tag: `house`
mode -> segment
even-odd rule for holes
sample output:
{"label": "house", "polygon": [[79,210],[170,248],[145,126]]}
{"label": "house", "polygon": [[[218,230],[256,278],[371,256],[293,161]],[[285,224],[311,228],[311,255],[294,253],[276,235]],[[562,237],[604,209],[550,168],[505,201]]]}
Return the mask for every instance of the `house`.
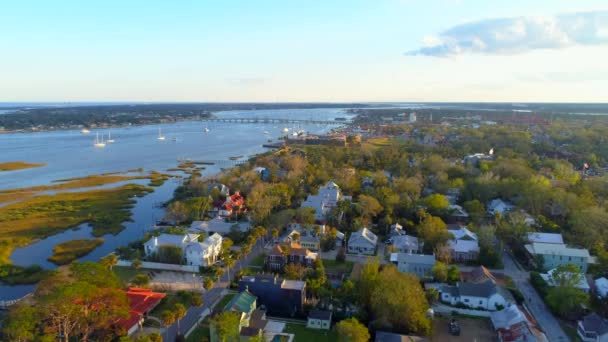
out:
{"label": "house", "polygon": [[230,222],[223,218],[219,217],[216,217],[207,221],[193,221],[188,231],[191,233],[204,233],[210,235],[216,233],[222,236],[224,236],[233,231],[236,230],[243,232],[249,231],[250,227],[249,222]]}
{"label": "house", "polygon": [[342,247],[344,246],[345,234],[339,231],[336,231],[336,247]]}
{"label": "house", "polygon": [[398,252],[410,254],[417,254],[421,252],[421,247],[418,238],[412,236],[406,235],[401,235],[397,236],[394,236],[391,238],[393,249]]}
{"label": "house", "polygon": [[407,335],[403,335],[395,333],[386,332],[380,331],[376,331],[376,335],[375,342],[425,342],[430,341],[426,338],[417,336]]}
{"label": "house", "polygon": [[[241,341],[248,341],[253,338],[262,336],[262,333],[268,323],[264,310],[256,309],[257,303],[257,297],[253,295],[246,289],[237,294],[224,306],[223,311],[233,312],[239,314],[239,321],[238,330],[240,338],[238,339]],[[215,342],[219,341],[218,335],[216,331],[216,327],[212,322],[210,325],[210,341]]]}
{"label": "house", "polygon": [[285,240],[286,243],[297,242],[303,247],[317,252],[320,248],[321,236],[325,234],[326,230],[324,225],[311,225],[303,226],[299,224],[292,223],[287,226],[291,231],[287,236]]}
{"label": "house", "polygon": [[479,308],[493,311],[503,309],[507,304],[507,300],[510,296],[506,294],[505,290],[498,286],[491,279],[481,283],[473,283],[459,282],[454,286],[446,285],[439,287],[440,297],[441,301],[451,305],[456,305],[460,303],[470,308],[475,309]]}
{"label": "house", "polygon": [[469,219],[469,215],[463,207],[459,205],[455,204],[449,204],[448,207],[448,211],[449,215],[447,221],[450,222],[467,222]]}
{"label": "house", "polygon": [[608,295],[608,280],[604,277],[603,277],[596,279],[594,282],[595,286],[595,290],[599,298],[606,298]]}
{"label": "house", "polygon": [[405,273],[413,273],[421,279],[423,279],[431,277],[432,269],[436,262],[436,259],[434,255],[411,254],[405,253],[392,253],[390,257],[391,263],[395,264],[400,272]]}
{"label": "house", "polygon": [[358,231],[353,232],[349,238],[347,248],[348,253],[358,254],[375,255],[378,239],[376,235],[366,228],[363,228]]}
{"label": "house", "polygon": [[546,336],[535,327],[533,327],[524,313],[515,305],[508,305],[505,309],[493,312],[490,313],[490,318],[497,333],[499,342],[543,342],[547,341]]}
{"label": "house", "polygon": [[228,196],[230,191],[228,187],[226,185],[219,183],[212,183],[208,184],[208,192],[211,193],[212,193],[213,189],[217,189],[220,194],[224,196]]}
{"label": "house", "polygon": [[392,225],[391,224],[390,229],[389,236],[392,237],[396,236],[405,235],[406,233],[402,226],[398,223],[396,223]]}
{"label": "house", "polygon": [[129,336],[136,332],[143,322],[145,316],[155,308],[166,295],[163,293],[154,292],[148,289],[140,288],[130,288],[125,292],[129,302],[129,318],[122,318],[117,321],[117,325],[126,332]]}
{"label": "house", "polygon": [[546,233],[532,232],[527,234],[527,238],[530,243],[547,243],[558,244],[563,245],[564,243],[563,238],[561,234],[551,233]]}
{"label": "house", "polygon": [[502,215],[504,215],[508,212],[514,208],[514,206],[505,202],[501,199],[494,199],[488,204],[487,209],[488,213],[492,215],[495,215],[499,213]]}
{"label": "house", "polygon": [[232,195],[226,198],[226,200],[223,204],[219,210],[218,215],[221,217],[229,217],[236,213],[240,213],[244,211],[245,200],[241,194],[237,191]]}
{"label": "house", "polygon": [[315,212],[314,216],[316,221],[323,221],[326,219],[326,215],[330,212],[331,209],[337,205],[338,201],[342,200],[342,195],[339,187],[336,183],[332,182],[328,182],[325,186],[321,187],[317,195],[308,195],[307,199],[301,204],[301,207],[308,207],[313,208]]}
{"label": "house", "polygon": [[307,324],[307,328],[327,330],[330,330],[331,325],[332,313],[331,311],[315,310],[311,310],[308,316]]}
{"label": "house", "polygon": [[535,242],[524,246],[527,252],[535,262],[542,259],[542,263],[541,267],[546,270],[553,269],[560,265],[573,264],[579,267],[583,273],[586,273],[590,255],[587,249],[571,248],[563,244],[547,243],[537,243]]}
{"label": "house", "polygon": [[266,181],[268,181],[270,178],[270,172],[267,168],[263,167],[255,167],[253,171],[259,175],[261,180]]}
{"label": "house", "polygon": [[[548,286],[557,286],[557,283],[553,276],[553,275],[556,270],[555,268],[550,270],[546,273],[541,273],[540,276],[544,279]],[[573,286],[585,292],[586,293],[590,293],[590,287],[584,274],[582,272],[580,275],[580,281],[576,284]],[[569,276],[569,274],[564,274],[564,276]]]}
{"label": "house", "polygon": [[478,166],[479,166],[480,161],[485,160],[493,160],[494,156],[490,154],[480,153],[476,153],[474,154],[468,155],[463,158],[463,163],[467,165]]}
{"label": "house", "polygon": [[285,280],[273,275],[256,275],[254,276],[244,276],[239,282],[239,292],[247,289],[258,298],[258,304],[265,306],[269,314],[291,316],[303,312],[303,307],[306,302],[306,281]]}
{"label": "house", "polygon": [[595,313],[593,313],[584,317],[577,325],[577,333],[581,339],[585,342],[608,342],[608,321]]}
{"label": "house", "polygon": [[[464,271],[461,272],[461,279],[466,282],[477,283],[482,283],[489,280],[495,283],[497,282],[496,277],[490,270],[483,266],[475,267],[468,272]],[[501,274],[497,275],[505,276]]]}
{"label": "house", "polygon": [[214,234],[208,237],[202,242],[198,242],[199,234],[174,235],[170,234],[162,234],[158,236],[153,237],[144,244],[144,252],[147,257],[156,256],[160,251],[159,247],[168,246],[176,247],[181,249],[184,262],[188,265],[197,266],[208,266],[214,263],[221,252],[222,238],[219,234]]}
{"label": "house", "polygon": [[277,272],[281,272],[286,264],[298,264],[307,267],[312,267],[319,254],[311,252],[307,249],[302,247],[300,244],[294,242],[289,245],[289,249],[280,245],[274,245],[271,251],[266,258],[265,264],[270,271]]}
{"label": "house", "polygon": [[469,230],[465,227],[461,227],[458,229],[448,229],[454,238],[448,241],[448,247],[451,253],[452,260],[456,262],[464,262],[473,261],[478,259],[480,250],[477,235]]}

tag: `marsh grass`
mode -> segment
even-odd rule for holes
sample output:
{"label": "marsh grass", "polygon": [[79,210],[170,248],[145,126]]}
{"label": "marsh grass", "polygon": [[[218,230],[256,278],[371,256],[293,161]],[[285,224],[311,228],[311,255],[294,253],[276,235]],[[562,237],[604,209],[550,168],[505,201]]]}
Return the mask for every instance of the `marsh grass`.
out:
{"label": "marsh grass", "polygon": [[67,241],[56,245],[53,249],[53,254],[47,259],[50,261],[58,265],[65,265],[79,258],[88,254],[103,243],[105,239],[99,238],[94,239],[79,239]]}

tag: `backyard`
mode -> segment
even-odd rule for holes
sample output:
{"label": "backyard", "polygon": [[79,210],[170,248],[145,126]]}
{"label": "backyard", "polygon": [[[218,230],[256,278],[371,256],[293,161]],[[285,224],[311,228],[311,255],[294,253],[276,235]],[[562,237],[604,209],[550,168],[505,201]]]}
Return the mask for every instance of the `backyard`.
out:
{"label": "backyard", "polygon": [[305,322],[301,322],[303,324],[287,323],[283,332],[286,333],[294,334],[295,336],[294,342],[306,342],[310,341],[319,342],[332,342],[337,341],[338,337],[337,333],[333,327],[331,331],[324,330],[310,329],[306,327]]}
{"label": "backyard", "polygon": [[343,273],[350,274],[353,268],[354,264],[354,262],[350,261],[339,262],[335,260],[329,259],[323,259],[323,264],[326,272],[331,273]]}

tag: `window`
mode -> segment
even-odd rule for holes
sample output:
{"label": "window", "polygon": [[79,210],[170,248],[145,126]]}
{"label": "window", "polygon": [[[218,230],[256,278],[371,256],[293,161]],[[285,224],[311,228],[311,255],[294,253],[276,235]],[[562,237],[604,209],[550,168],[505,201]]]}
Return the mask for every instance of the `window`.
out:
{"label": "window", "polygon": [[465,297],[464,302],[468,303],[470,301],[468,300],[470,299],[466,298]]}
{"label": "window", "polygon": [[483,301],[481,300],[479,300],[479,305],[482,305],[483,303]]}

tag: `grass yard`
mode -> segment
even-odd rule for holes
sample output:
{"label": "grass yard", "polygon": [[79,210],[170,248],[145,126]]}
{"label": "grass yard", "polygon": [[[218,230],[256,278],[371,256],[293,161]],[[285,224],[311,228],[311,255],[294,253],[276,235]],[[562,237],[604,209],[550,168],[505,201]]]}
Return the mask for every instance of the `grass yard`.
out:
{"label": "grass yard", "polygon": [[113,269],[114,272],[124,285],[126,285],[130,283],[135,276],[139,273],[146,273],[141,270],[142,269],[136,270],[132,267],[122,266],[114,266]]}
{"label": "grass yard", "polygon": [[48,165],[43,163],[44,164],[29,163],[21,161],[16,161],[14,162],[8,162],[0,163],[0,172],[5,171],[12,171],[24,169],[42,167]]}
{"label": "grass yard", "polygon": [[327,259],[323,259],[323,264],[326,271],[326,272],[333,273],[343,273],[350,274],[354,266],[354,262],[350,261],[340,262],[335,261],[337,260]]}
{"label": "grass yard", "polygon": [[302,324],[287,323],[283,332],[293,334],[295,335],[294,342],[307,342],[311,341],[316,342],[333,342],[337,341],[338,337],[337,333],[333,327],[331,331],[312,329],[306,328],[304,320]]}
{"label": "grass yard", "polygon": [[50,261],[58,265],[65,265],[79,258],[88,254],[104,242],[104,239],[100,238],[94,239],[80,239],[72,240],[57,244],[53,249],[53,254],[47,259]]}
{"label": "grass yard", "polygon": [[455,317],[461,329],[461,333],[460,336],[452,336],[449,332],[448,326],[449,324],[450,318],[435,318],[433,321],[432,333],[429,340],[433,342],[470,341],[485,341],[490,342],[498,340],[489,318],[469,318]]}
{"label": "grass yard", "polygon": [[160,317],[161,313],[166,310],[173,311],[175,304],[179,303],[183,304],[187,308],[192,307],[191,298],[191,294],[187,292],[178,292],[176,293],[166,293],[166,297],[162,299],[158,306],[154,308],[150,315],[157,317]]}
{"label": "grass yard", "polygon": [[197,327],[186,339],[187,342],[199,342],[208,341],[210,338],[209,317],[206,317]]}
{"label": "grass yard", "polygon": [[237,295],[233,293],[230,293],[226,295],[215,305],[214,310],[215,311],[222,311],[229,301]]}
{"label": "grass yard", "polygon": [[262,253],[263,254],[258,255],[254,258],[252,260],[249,265],[249,266],[258,267],[263,267],[265,262],[266,254]]}

